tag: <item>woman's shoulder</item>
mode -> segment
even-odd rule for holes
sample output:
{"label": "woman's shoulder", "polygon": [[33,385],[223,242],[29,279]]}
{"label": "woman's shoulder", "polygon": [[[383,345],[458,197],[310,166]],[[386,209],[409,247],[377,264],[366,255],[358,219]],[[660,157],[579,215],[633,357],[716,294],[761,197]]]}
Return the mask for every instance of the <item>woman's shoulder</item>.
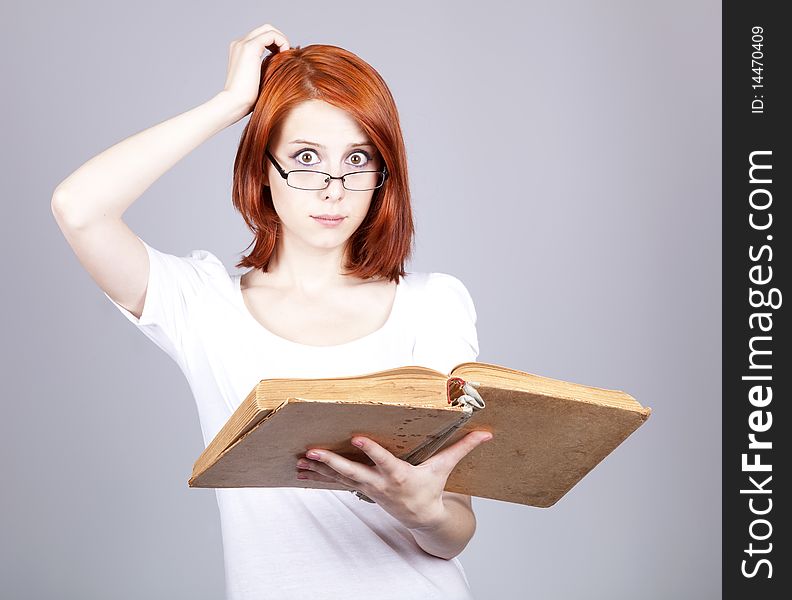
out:
{"label": "woman's shoulder", "polygon": [[404,280],[409,286],[426,292],[432,294],[442,293],[446,291],[467,291],[465,285],[458,277],[448,273],[440,272],[410,272],[405,275]]}
{"label": "woman's shoulder", "polygon": [[152,271],[157,271],[163,280],[171,282],[171,285],[181,286],[200,287],[207,285],[224,285],[231,282],[231,275],[220,258],[215,253],[202,248],[194,249],[183,254],[178,252],[172,253],[155,248],[141,239],[148,252]]}
{"label": "woman's shoulder", "polygon": [[222,261],[217,255],[210,251],[205,249],[194,249],[187,253],[183,258],[194,268],[199,270],[208,277],[219,277],[223,279],[230,277],[230,274]]}
{"label": "woman's shoulder", "polygon": [[472,299],[467,287],[459,277],[445,272],[413,272],[406,274],[403,280],[414,296],[418,298],[421,304],[435,306],[440,310],[451,305],[463,306],[467,311],[475,312]]}
{"label": "woman's shoulder", "polygon": [[476,328],[477,318],[476,308],[467,287],[458,276],[443,272],[422,272],[409,274],[407,281],[411,279],[420,293],[414,293],[412,305],[417,334],[413,352],[415,364],[425,365],[445,373],[449,372],[454,366],[463,362],[475,361],[478,354],[478,344]]}

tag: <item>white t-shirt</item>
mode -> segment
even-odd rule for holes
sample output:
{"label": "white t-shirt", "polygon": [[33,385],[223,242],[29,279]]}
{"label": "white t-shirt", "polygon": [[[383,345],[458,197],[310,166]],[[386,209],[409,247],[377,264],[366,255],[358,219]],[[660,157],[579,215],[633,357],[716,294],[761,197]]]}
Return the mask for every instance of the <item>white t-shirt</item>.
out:
{"label": "white t-shirt", "polygon": [[[240,291],[240,274],[231,275],[217,257],[206,250],[193,250],[184,258],[159,251],[144,243],[150,259],[150,273],[145,305],[140,319],[104,294],[131,322],[178,364],[188,381],[197,405],[204,442],[206,446],[261,378],[308,378],[350,376],[412,364],[430,367],[447,374],[457,363],[476,360],[478,353],[475,307],[467,290],[460,280],[445,273],[409,273],[400,279],[391,313],[383,327],[365,336],[340,345],[316,346],[297,343],[274,334],[257,321],[247,309]],[[221,521],[227,600],[262,600],[375,598],[379,600],[468,600],[472,598],[463,567],[457,557],[448,561],[425,552],[401,523],[377,505],[363,501],[348,491],[293,488],[215,488]]]}

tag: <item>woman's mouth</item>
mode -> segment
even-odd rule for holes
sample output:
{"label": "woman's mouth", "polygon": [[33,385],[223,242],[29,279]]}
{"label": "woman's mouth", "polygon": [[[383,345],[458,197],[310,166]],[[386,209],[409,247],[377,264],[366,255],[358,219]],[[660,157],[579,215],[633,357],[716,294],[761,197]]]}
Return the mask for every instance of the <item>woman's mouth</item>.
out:
{"label": "woman's mouth", "polygon": [[313,219],[324,226],[332,227],[339,225],[343,221],[345,217],[340,215],[320,215],[318,216],[312,216]]}

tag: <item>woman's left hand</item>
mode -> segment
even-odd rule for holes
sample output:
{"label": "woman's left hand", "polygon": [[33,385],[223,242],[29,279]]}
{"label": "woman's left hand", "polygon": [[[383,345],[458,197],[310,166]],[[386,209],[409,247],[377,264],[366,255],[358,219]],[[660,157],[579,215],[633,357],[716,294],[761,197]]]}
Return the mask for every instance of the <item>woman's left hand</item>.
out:
{"label": "woman's left hand", "polygon": [[347,459],[331,451],[323,449],[308,450],[305,457],[298,462],[298,478],[339,484],[351,490],[360,490],[408,528],[429,527],[441,522],[445,509],[443,502],[443,492],[448,477],[460,460],[476,447],[492,438],[492,433],[480,430],[471,432],[460,440],[416,466],[398,458],[370,438],[359,436],[352,437],[352,443],[360,448],[375,464],[370,466]]}

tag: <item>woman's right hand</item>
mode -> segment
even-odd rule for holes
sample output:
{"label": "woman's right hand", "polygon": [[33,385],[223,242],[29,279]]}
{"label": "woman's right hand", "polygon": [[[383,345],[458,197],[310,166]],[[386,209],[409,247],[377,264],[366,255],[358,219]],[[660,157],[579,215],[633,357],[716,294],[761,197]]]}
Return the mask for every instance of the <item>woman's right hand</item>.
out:
{"label": "woman's right hand", "polygon": [[259,91],[262,56],[266,48],[273,52],[284,51],[290,48],[288,41],[284,34],[270,24],[266,24],[252,30],[242,38],[231,42],[229,50],[229,57],[226,82],[223,91],[242,112],[243,116],[250,113],[258,97]]}

